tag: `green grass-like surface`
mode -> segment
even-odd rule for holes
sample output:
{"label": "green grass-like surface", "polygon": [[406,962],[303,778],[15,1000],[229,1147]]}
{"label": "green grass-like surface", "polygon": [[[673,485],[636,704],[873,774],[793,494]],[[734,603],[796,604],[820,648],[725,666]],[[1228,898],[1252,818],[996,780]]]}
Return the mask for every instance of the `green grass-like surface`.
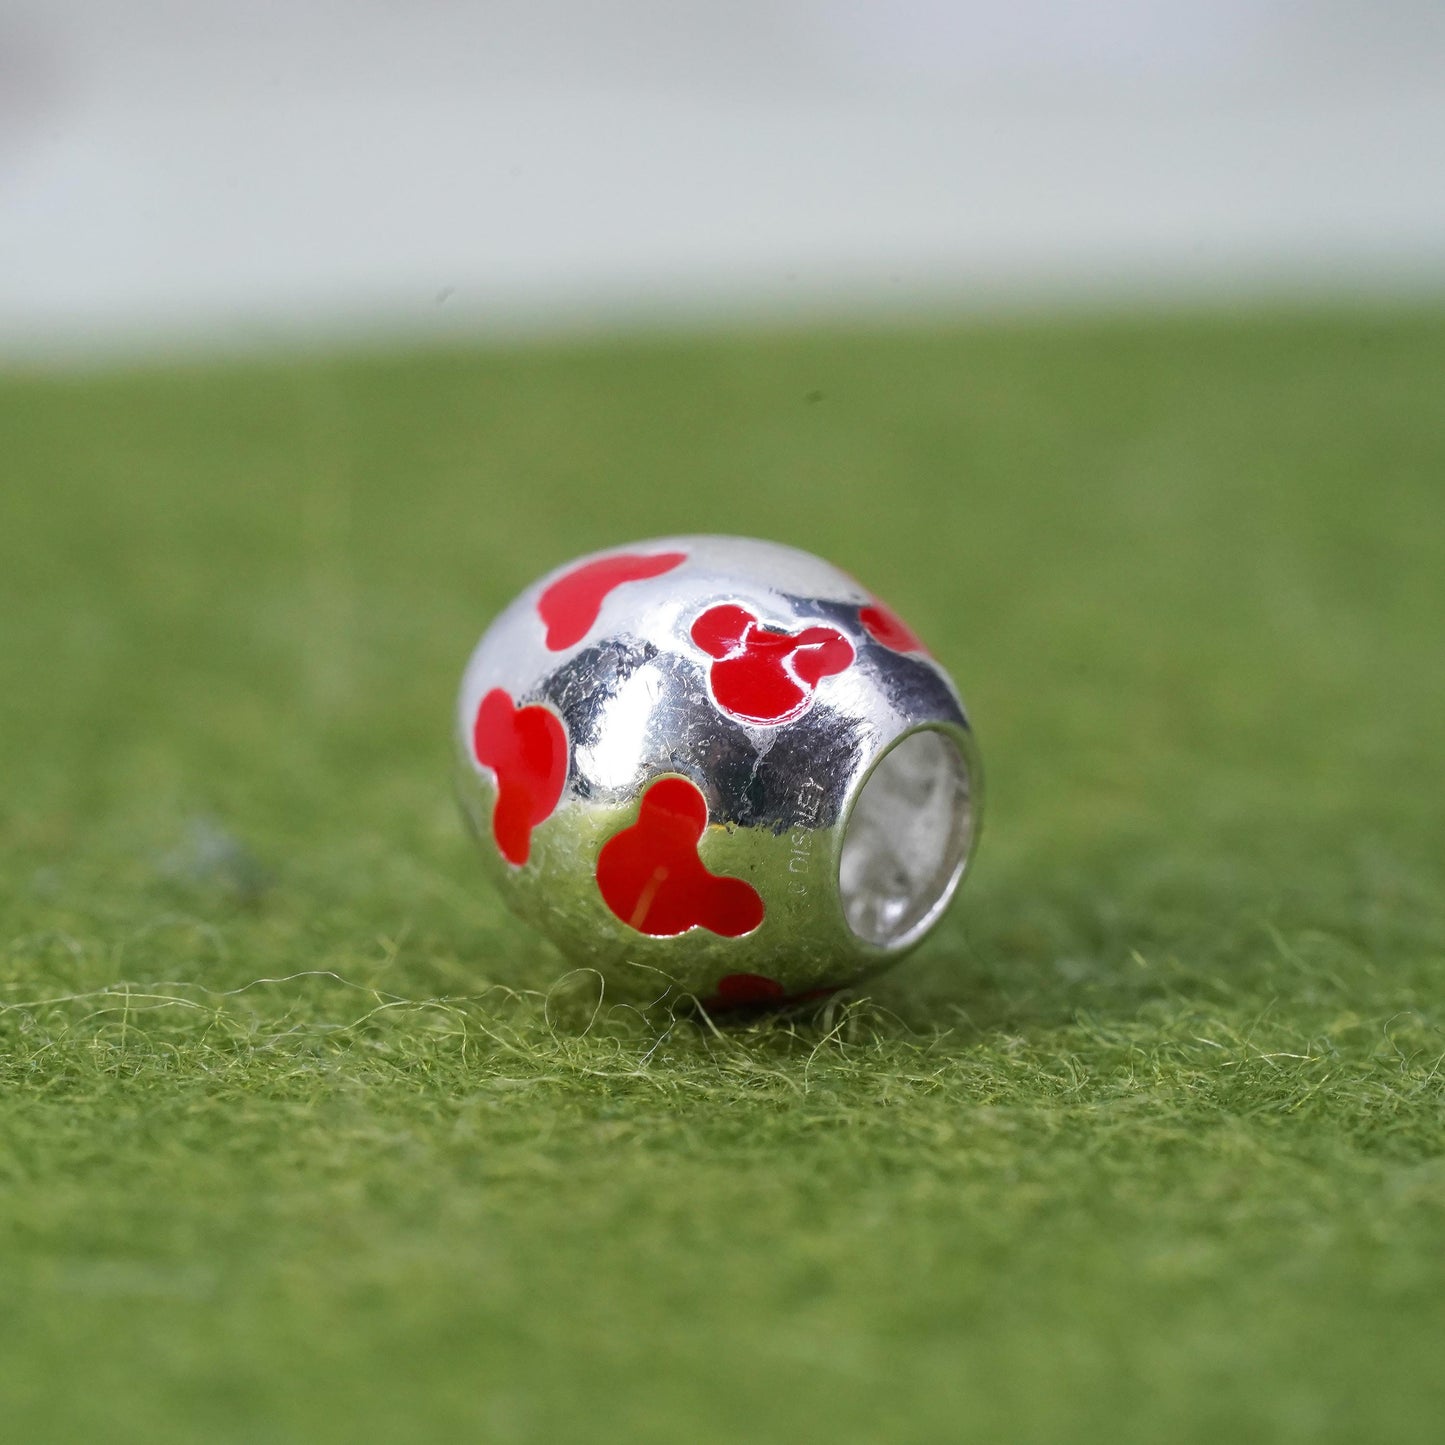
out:
{"label": "green grass-like surface", "polygon": [[[1445,871],[1445,317],[1356,315],[1015,326],[908,336],[831,335],[329,360],[0,383],[0,1432],[20,1441],[618,1440],[1434,1441],[1445,1406]],[[451,694],[487,618],[533,576],[578,552],[667,531],[760,533],[828,555],[890,599],[953,670],[971,704],[988,768],[988,818],[975,872],[943,927],[895,974],[821,1016],[714,1030],[601,1005],[486,894],[449,797]]]}

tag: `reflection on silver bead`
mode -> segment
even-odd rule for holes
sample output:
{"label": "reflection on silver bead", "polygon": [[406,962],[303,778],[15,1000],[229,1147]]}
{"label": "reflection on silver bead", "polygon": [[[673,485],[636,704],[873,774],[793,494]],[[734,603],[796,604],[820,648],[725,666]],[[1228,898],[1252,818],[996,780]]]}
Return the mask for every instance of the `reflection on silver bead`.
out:
{"label": "reflection on silver bead", "polygon": [[955,687],[909,629],[852,578],[810,554],[767,542],[718,535],[647,541],[572,562],[527,589],[494,621],[469,660],[458,698],[459,796],[490,873],[510,904],[578,963],[597,967],[614,991],[629,998],[693,997],[713,1008],[787,1001],[848,985],[896,959],[934,927],[962,878],[979,830],[981,774],[972,732]]}

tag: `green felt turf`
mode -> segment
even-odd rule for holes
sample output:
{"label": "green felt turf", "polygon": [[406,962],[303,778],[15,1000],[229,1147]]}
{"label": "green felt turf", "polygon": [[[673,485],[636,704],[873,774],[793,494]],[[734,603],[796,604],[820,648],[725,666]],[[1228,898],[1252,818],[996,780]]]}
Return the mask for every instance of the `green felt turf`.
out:
{"label": "green felt turf", "polygon": [[[953,333],[610,344],[0,381],[0,1434],[8,1441],[1276,1441],[1438,1440],[1445,1397],[1445,316],[1354,315],[982,327]],[[988,769],[988,818],[975,872],[939,933],[890,978],[818,1018],[715,1031],[603,1007],[485,893],[449,796],[451,692],[487,617],[536,574],[581,551],[666,531],[759,533],[824,553],[878,589],[951,666],[972,706]]]}

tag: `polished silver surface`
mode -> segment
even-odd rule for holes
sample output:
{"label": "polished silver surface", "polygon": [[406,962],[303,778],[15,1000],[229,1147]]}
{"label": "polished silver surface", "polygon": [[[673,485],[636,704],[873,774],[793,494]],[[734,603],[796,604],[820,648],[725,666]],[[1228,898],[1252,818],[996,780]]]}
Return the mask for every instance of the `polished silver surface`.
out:
{"label": "polished silver surface", "polygon": [[768,542],[719,535],[644,541],[569,563],[525,590],[490,626],[465,669],[457,707],[458,793],[489,873],[513,908],[543,931],[573,962],[597,967],[616,994],[639,999],[692,996],[714,1007],[779,1001],[851,984],[902,955],[937,923],[963,876],[979,831],[981,773],[968,717],[950,679],[897,618],[847,574],[808,554]]}

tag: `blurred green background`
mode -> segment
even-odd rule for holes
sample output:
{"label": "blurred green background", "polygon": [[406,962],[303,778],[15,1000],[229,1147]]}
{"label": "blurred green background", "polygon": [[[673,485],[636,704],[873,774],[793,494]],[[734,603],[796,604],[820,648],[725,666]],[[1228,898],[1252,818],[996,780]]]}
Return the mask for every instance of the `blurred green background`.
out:
{"label": "blurred green background", "polygon": [[[619,1439],[1434,1440],[1445,1401],[1445,897],[1440,776],[1445,714],[1445,314],[1359,311],[442,351],[0,380],[0,1405],[12,1440]],[[819,1016],[714,1030],[601,1005],[485,893],[449,796],[450,705],[462,662],[492,613],[538,573],[586,549],[684,530],[762,534],[821,553],[859,576],[910,620],[959,679],[978,725],[990,792],[977,868],[938,934],[887,980]]]}

